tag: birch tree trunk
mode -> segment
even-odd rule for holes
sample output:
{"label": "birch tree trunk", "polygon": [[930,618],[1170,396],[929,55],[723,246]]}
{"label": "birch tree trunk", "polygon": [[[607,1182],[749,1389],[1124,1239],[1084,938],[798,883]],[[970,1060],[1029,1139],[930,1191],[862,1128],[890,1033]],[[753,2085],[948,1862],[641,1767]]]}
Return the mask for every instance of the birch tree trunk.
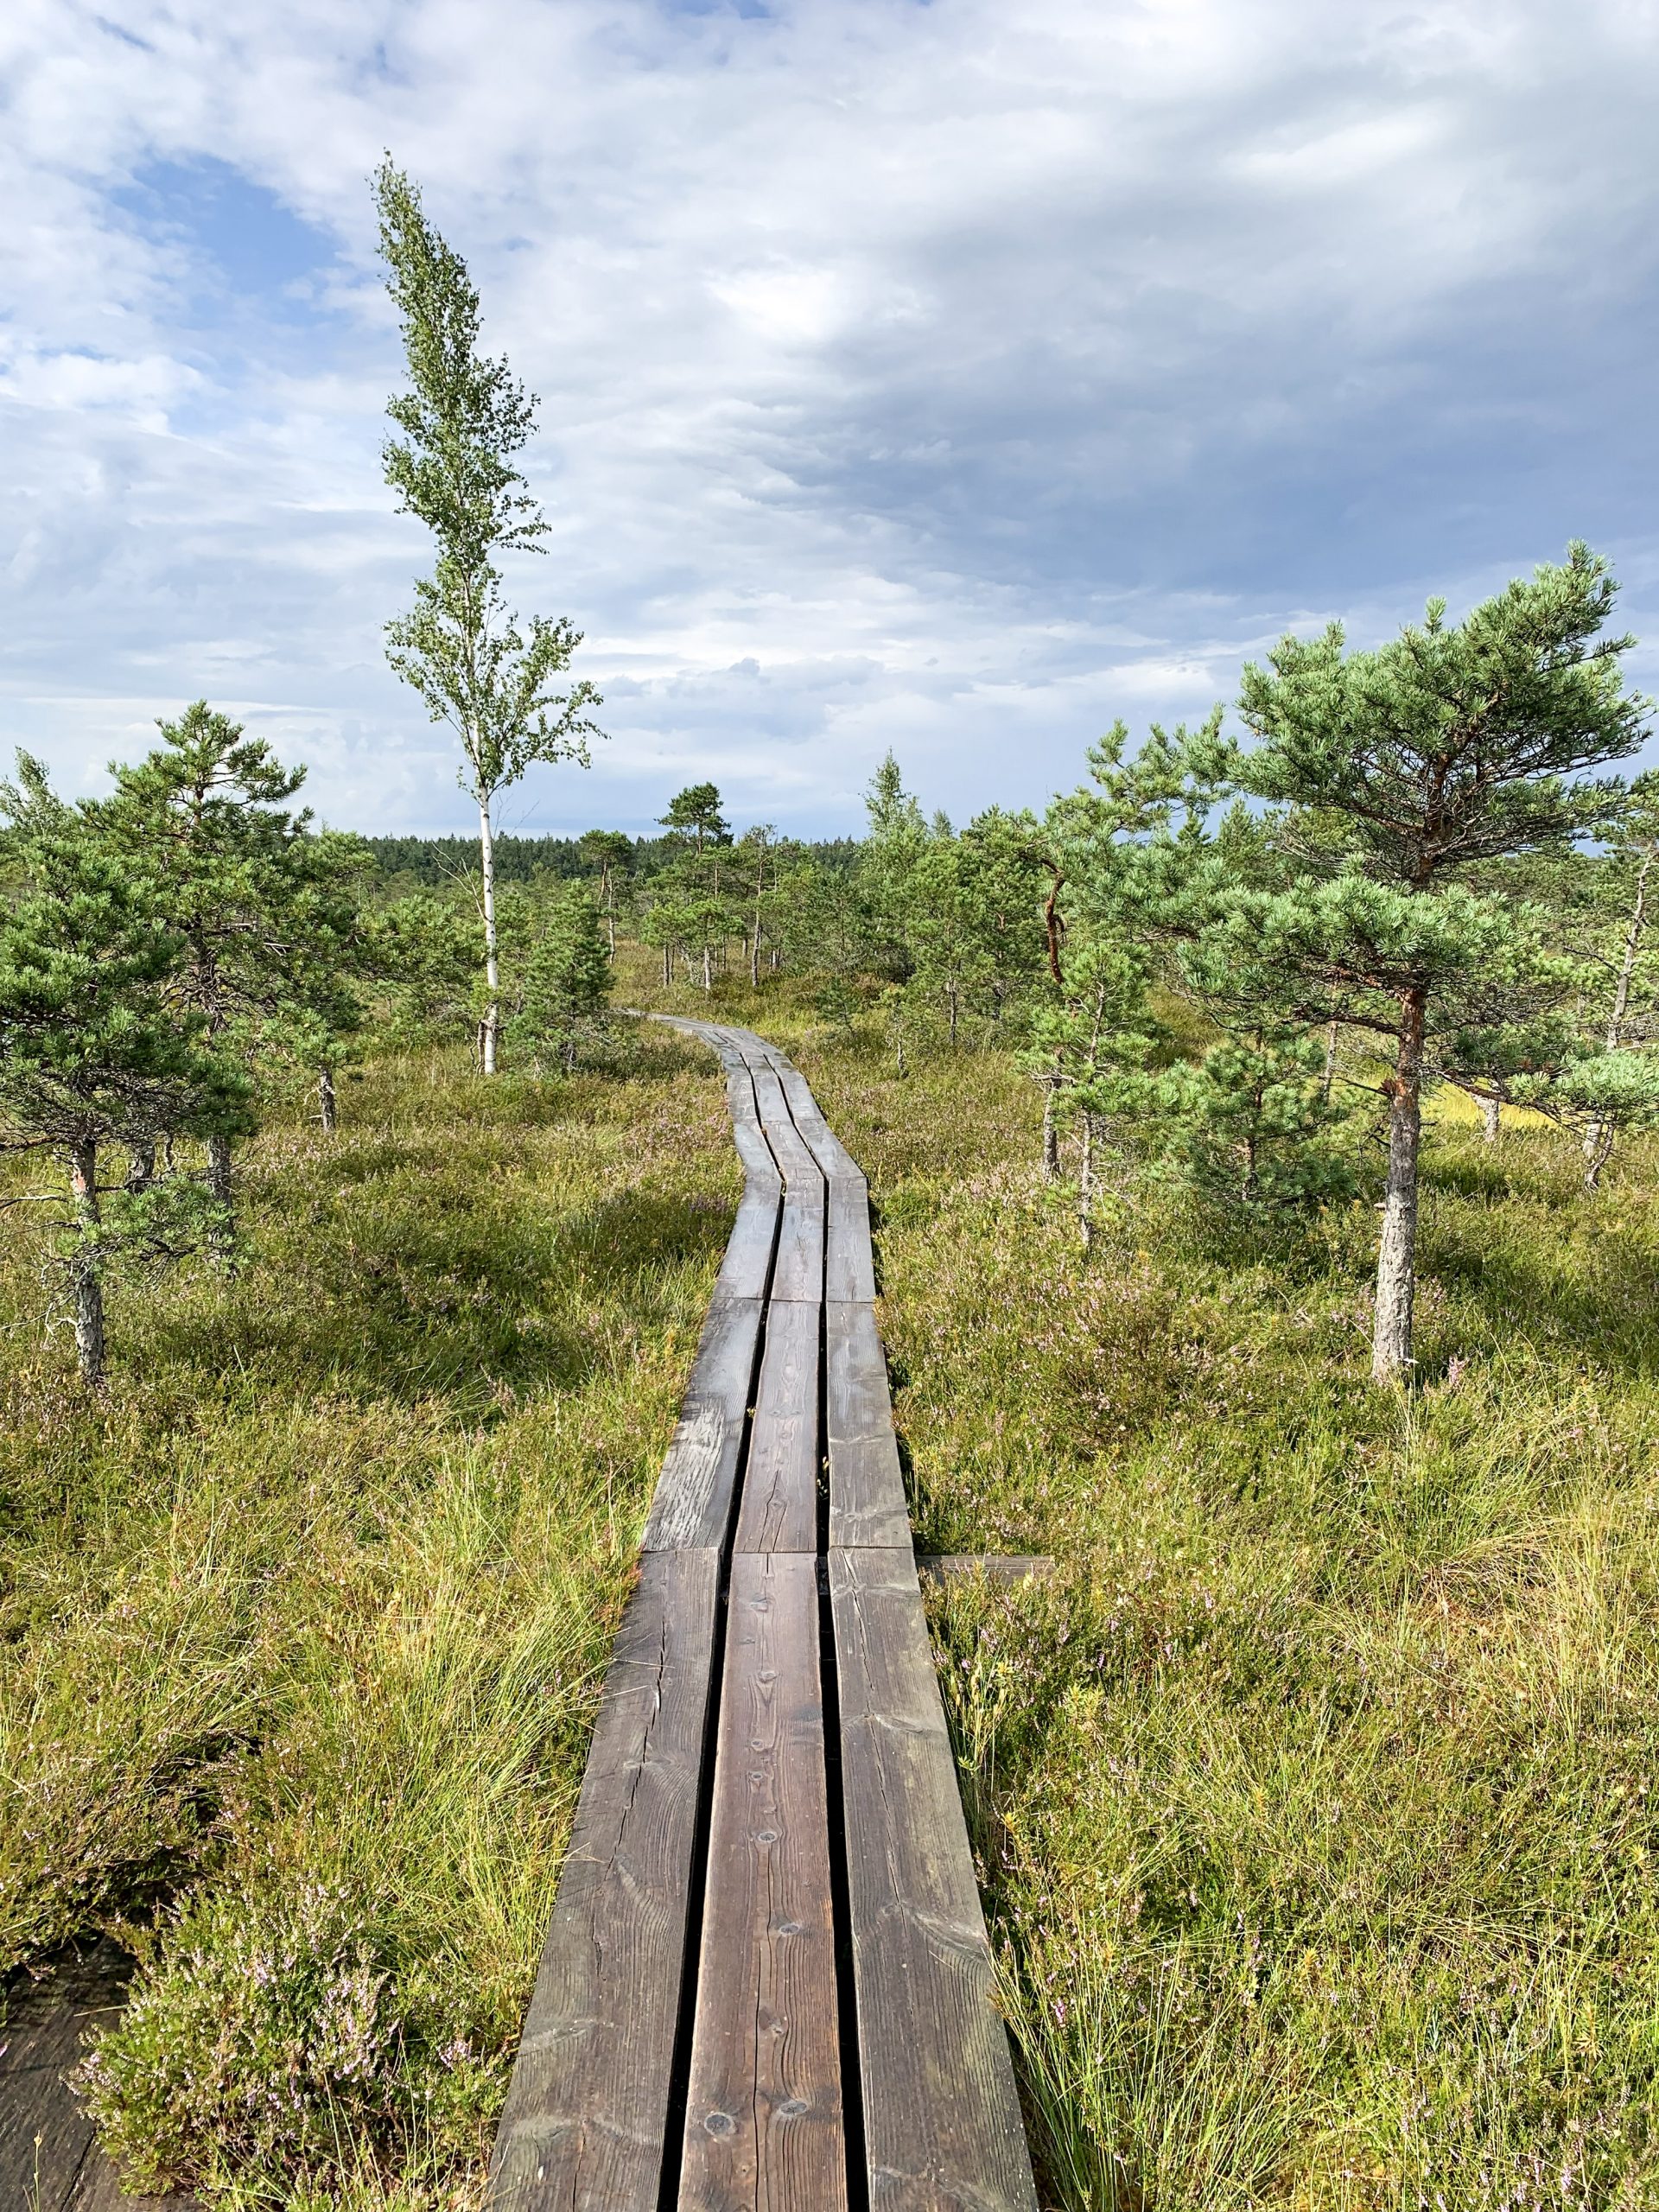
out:
{"label": "birch tree trunk", "polygon": [[[1637,873],[1632,911],[1625,935],[1612,1004],[1603,1042],[1608,1051],[1616,1050],[1622,1044],[1634,973],[1644,931],[1648,881],[1658,853],[1652,849],[1645,855]],[[1612,1148],[1614,1133],[1610,1124],[1599,1119],[1586,1128],[1582,1143],[1586,1165],[1583,1185],[1588,1191],[1595,1190]]]}
{"label": "birch tree trunk", "polygon": [[1042,1157],[1045,1180],[1051,1183],[1058,1179],[1060,1167],[1057,1107],[1058,1077],[1044,1077],[1044,1100],[1042,1136]]}
{"label": "birch tree trunk", "polygon": [[498,1044],[499,1023],[499,967],[496,916],[493,830],[487,798],[480,799],[481,892],[486,954],[487,1005],[481,1029],[481,1060],[483,1075],[493,1076],[497,1072]]}
{"label": "birch tree trunk", "polygon": [[1338,1024],[1333,1020],[1327,1024],[1320,1091],[1322,1103],[1328,1105],[1332,1091],[1337,1058]]}
{"label": "birch tree trunk", "polygon": [[320,1071],[318,1087],[320,1122],[324,1134],[334,1134],[337,1125],[337,1104],[335,1087],[331,1070],[325,1067]]}
{"label": "birch tree trunk", "polygon": [[101,1221],[96,1180],[97,1147],[88,1140],[73,1147],[70,1156],[71,1186],[79,1236],[72,1267],[74,1306],[74,1328],[78,1367],[82,1381],[92,1389],[103,1386],[105,1367],[105,1322],[100,1260],[96,1243]]}
{"label": "birch tree trunk", "polygon": [[1373,1380],[1389,1384],[1408,1377],[1412,1363],[1415,1246],[1419,1206],[1419,1158],[1421,1138],[1421,1091],[1427,993],[1415,986],[1403,994],[1395,1069],[1390,1087],[1388,1174],[1376,1277],[1372,1369]]}
{"label": "birch tree trunk", "polygon": [[1494,1145],[1498,1141],[1501,1127],[1501,1102],[1496,1097],[1483,1096],[1478,1101],[1482,1117],[1484,1141]]}
{"label": "birch tree trunk", "polygon": [[232,1147],[229,1137],[215,1132],[207,1139],[207,1184],[210,1195],[221,1211],[211,1234],[214,1249],[227,1263],[234,1239]]}
{"label": "birch tree trunk", "polygon": [[157,1145],[154,1137],[136,1142],[131,1147],[126,1185],[128,1191],[136,1194],[148,1189],[155,1182],[156,1175]]}
{"label": "birch tree trunk", "polygon": [[705,944],[702,954],[702,988],[706,995],[712,992],[711,958],[709,948]]}
{"label": "birch tree trunk", "polygon": [[1083,1250],[1086,1255],[1091,1249],[1095,1234],[1091,1210],[1095,1186],[1094,1167],[1095,1116],[1086,1109],[1082,1116],[1082,1144],[1078,1192],[1078,1212]]}

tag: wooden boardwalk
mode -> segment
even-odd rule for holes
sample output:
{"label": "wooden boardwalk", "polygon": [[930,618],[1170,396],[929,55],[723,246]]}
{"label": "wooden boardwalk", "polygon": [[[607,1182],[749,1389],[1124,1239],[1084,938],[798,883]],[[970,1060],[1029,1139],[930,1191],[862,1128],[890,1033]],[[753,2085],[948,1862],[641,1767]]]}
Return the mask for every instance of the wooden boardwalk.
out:
{"label": "wooden boardwalk", "polygon": [[1033,2178],[921,1603],[879,1335],[866,1184],[788,1060],[751,1032],[682,1020],[720,1055],[747,1185],[645,1531],[639,1581],[617,1637],[562,1881],[495,2146],[491,2212],[1036,2212]]}

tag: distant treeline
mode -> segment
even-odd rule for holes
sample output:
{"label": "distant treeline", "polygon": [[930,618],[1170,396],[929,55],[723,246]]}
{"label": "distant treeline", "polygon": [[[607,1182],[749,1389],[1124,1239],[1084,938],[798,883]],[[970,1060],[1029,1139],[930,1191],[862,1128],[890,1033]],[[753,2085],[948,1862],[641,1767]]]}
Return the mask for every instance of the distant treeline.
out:
{"label": "distant treeline", "polygon": [[[371,836],[363,840],[386,878],[433,887],[478,873],[479,850],[476,836]],[[527,884],[539,880],[588,877],[595,872],[594,861],[577,837],[547,836],[532,837],[498,835],[493,842],[497,880]],[[636,881],[653,876],[686,849],[683,836],[630,838],[632,854],[624,867]],[[858,840],[841,838],[801,843],[796,849],[827,869],[849,869],[857,860]]]}

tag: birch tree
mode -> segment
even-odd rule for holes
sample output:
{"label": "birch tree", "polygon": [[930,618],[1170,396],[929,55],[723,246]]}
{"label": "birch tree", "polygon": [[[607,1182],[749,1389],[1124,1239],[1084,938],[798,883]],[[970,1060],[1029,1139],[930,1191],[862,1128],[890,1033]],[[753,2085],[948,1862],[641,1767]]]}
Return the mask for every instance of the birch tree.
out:
{"label": "birch tree", "polygon": [[[1605,1053],[1619,1053],[1630,1039],[1639,979],[1645,964],[1650,968],[1649,943],[1654,911],[1659,899],[1659,771],[1637,778],[1610,842],[1612,849],[1607,868],[1612,895],[1620,901],[1617,949],[1611,961],[1611,992],[1600,1041]],[[1581,1137],[1586,1189],[1595,1190],[1612,1151],[1618,1122],[1612,1114],[1593,1114]],[[1651,1030],[1651,1020],[1643,1025],[1644,1033]]]}
{"label": "birch tree", "polygon": [[432,719],[454,730],[463,754],[458,781],[478,810],[486,1001],[480,1054],[484,1074],[497,1071],[501,1019],[493,821],[496,799],[534,763],[570,759],[587,764],[599,693],[585,680],[558,688],[582,639],[568,618],[532,615],[524,626],[506,605],[499,563],[514,553],[543,551],[548,525],[515,461],[531,436],[537,403],[500,359],[480,352],[480,299],[463,260],[426,219],[418,188],[386,157],[372,180],[389,291],[398,313],[410,389],[390,401],[387,411],[399,432],[382,450],[385,475],[401,505],[429,527],[437,549],[434,573],[416,582],[414,609],[386,624],[388,661],[417,693]]}

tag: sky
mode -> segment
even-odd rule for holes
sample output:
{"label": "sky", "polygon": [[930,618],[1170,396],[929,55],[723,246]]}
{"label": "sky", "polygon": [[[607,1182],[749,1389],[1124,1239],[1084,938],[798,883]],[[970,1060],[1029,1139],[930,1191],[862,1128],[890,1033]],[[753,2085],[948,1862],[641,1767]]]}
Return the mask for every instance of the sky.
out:
{"label": "sky", "polygon": [[569,616],[585,637],[575,666],[605,695],[593,766],[537,767],[502,802],[500,825],[526,834],[650,826],[684,782],[713,779],[734,818],[810,836],[857,828],[862,786],[889,747],[928,809],[1035,804],[1078,781],[1105,728],[1201,717],[1280,635],[1341,618],[1355,644],[1376,643],[1440,593],[1459,610],[1582,536],[1616,563],[1636,682],[1659,692],[1659,3],[1560,0],[10,0],[0,23],[0,755],[26,746],[77,796],[150,742],[155,720],[204,695],[308,767],[307,793],[322,819],[370,833],[467,828],[452,740],[385,666],[382,634],[430,553],[381,478],[385,398],[400,385],[399,334],[376,266],[368,174],[390,149],[480,288],[486,337],[541,398],[525,473],[551,524],[547,553],[508,572],[521,610]]}

